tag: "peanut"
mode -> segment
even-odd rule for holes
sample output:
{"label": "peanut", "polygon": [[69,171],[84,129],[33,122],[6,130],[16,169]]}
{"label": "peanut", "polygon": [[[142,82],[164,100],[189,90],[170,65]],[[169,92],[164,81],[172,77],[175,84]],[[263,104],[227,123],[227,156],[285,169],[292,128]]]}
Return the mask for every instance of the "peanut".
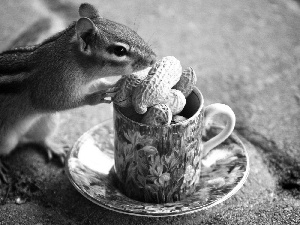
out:
{"label": "peanut", "polygon": [[173,124],[181,122],[186,120],[188,119],[184,117],[179,115],[174,115],[172,118],[171,124],[172,123]]}
{"label": "peanut", "polygon": [[181,112],[183,109],[186,103],[186,99],[182,92],[178,90],[174,89],[171,89],[168,96],[166,103],[170,108],[173,115],[175,115]]}
{"label": "peanut", "polygon": [[172,56],[168,56],[163,58],[154,65],[149,72],[146,78],[134,89],[132,97],[132,102],[135,109],[138,114],[143,114],[147,111],[147,107],[151,107],[157,104],[164,103],[167,101],[168,96],[171,89],[180,79],[182,72],[182,68],[179,60]]}
{"label": "peanut", "polygon": [[185,69],[184,69],[180,78],[180,79],[173,88],[181,91],[186,98],[192,91],[195,85],[197,81],[197,77],[193,68],[189,67]]}
{"label": "peanut", "polygon": [[145,114],[141,122],[142,123],[149,125],[159,126],[163,125],[167,125],[171,123],[172,115],[171,109],[165,104],[159,104],[151,107],[148,110]]}
{"label": "peanut", "polygon": [[134,73],[129,75],[125,75],[121,77],[121,79],[117,82],[116,86],[118,90],[112,100],[114,103],[122,107],[127,107],[132,105],[132,96],[134,88],[136,87],[146,78],[151,67],[149,67],[145,69]]}

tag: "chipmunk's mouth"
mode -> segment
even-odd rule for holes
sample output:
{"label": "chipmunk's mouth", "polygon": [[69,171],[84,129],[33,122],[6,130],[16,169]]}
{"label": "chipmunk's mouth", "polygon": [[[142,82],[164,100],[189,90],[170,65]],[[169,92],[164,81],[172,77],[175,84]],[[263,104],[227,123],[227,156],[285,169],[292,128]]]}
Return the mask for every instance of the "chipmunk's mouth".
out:
{"label": "chipmunk's mouth", "polygon": [[145,60],[141,59],[133,63],[132,66],[133,72],[135,72],[146,69],[148,67],[149,67],[153,66],[156,62],[156,58],[152,58],[151,60]]}

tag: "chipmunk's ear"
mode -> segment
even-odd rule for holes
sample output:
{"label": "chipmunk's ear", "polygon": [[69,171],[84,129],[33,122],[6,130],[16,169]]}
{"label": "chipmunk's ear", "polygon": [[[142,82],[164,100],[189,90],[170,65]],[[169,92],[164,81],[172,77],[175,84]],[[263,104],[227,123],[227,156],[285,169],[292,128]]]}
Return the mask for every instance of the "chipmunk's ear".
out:
{"label": "chipmunk's ear", "polygon": [[100,17],[97,9],[92,5],[88,3],[84,3],[80,5],[79,9],[79,13],[80,17],[85,17],[89,18]]}
{"label": "chipmunk's ear", "polygon": [[81,51],[87,53],[87,54],[91,53],[91,49],[93,42],[94,44],[94,39],[98,29],[94,24],[89,18],[81,18],[77,21],[76,25],[76,29],[77,39],[79,42]]}

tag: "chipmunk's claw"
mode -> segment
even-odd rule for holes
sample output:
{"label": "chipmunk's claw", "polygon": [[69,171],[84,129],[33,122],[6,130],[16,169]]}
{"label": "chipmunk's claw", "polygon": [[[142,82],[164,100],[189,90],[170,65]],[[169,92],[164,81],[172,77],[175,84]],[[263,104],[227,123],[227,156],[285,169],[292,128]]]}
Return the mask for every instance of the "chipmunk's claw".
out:
{"label": "chipmunk's claw", "polygon": [[121,89],[118,87],[114,87],[107,89],[105,92],[105,97],[110,97],[113,101],[113,98],[116,96],[117,92]]}
{"label": "chipmunk's claw", "polygon": [[112,101],[113,100],[105,99],[105,98],[114,96],[114,94],[109,92],[107,94],[106,90],[104,90],[90,94],[86,96],[86,100],[89,105],[96,105],[102,103],[111,103]]}
{"label": "chipmunk's claw", "polygon": [[65,164],[65,160],[67,155],[65,149],[61,146],[57,144],[51,142],[44,145],[44,146],[46,150],[47,156],[47,160],[50,161],[52,160],[54,155],[57,157],[58,157],[60,163],[63,165]]}

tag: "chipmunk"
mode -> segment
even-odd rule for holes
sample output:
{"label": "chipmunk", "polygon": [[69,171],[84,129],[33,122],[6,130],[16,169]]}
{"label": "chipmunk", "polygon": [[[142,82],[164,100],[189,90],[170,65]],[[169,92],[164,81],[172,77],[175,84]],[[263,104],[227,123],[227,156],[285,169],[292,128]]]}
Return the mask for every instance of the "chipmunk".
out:
{"label": "chipmunk", "polygon": [[[101,103],[107,103],[111,101],[105,98],[110,96],[105,92],[115,84],[107,82],[104,77],[130,74],[136,71],[141,70],[155,63],[156,55],[140,36],[134,31],[124,25],[111,21],[100,16],[96,8],[88,3],[80,4],[79,11],[80,18],[67,28],[37,45],[9,50],[0,54],[0,155],[7,155],[18,145],[29,141],[42,145],[47,151],[50,159],[54,153],[63,160],[65,156],[64,150],[51,139],[58,123],[58,116],[57,112],[87,105],[95,105]],[[5,175],[6,170],[0,159],[0,180],[6,180]]]}

